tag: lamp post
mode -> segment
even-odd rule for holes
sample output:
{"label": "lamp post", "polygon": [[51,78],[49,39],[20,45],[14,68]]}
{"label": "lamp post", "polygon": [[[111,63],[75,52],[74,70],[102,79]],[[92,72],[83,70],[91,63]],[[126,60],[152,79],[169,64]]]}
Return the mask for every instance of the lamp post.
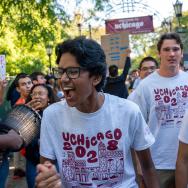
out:
{"label": "lamp post", "polygon": [[46,46],[46,50],[48,57],[49,55],[49,69],[51,75],[52,72],[51,59],[52,52],[53,46],[49,44]]}
{"label": "lamp post", "polygon": [[76,13],[75,11],[75,19],[78,29],[79,36],[81,36],[81,30],[82,24],[83,16],[80,11],[79,9]]}
{"label": "lamp post", "polygon": [[176,0],[176,3],[172,6],[174,6],[174,10],[177,18],[178,19],[179,27],[180,29],[181,26],[180,19],[182,16],[182,7],[183,3],[182,3],[178,0]]}
{"label": "lamp post", "polygon": [[92,33],[91,24],[88,25],[89,31],[89,37],[91,40],[92,36]]}

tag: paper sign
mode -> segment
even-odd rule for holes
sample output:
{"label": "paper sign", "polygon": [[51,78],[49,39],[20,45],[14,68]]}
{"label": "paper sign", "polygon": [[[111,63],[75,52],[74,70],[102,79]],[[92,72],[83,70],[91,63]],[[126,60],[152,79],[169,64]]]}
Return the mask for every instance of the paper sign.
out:
{"label": "paper sign", "polygon": [[116,64],[119,68],[123,68],[124,66],[125,61],[127,54],[127,50],[129,47],[129,34],[126,32],[121,32],[123,33],[119,33],[106,35],[101,36],[101,44],[106,56],[106,61],[108,65]]}
{"label": "paper sign", "polygon": [[6,76],[6,66],[5,55],[0,55],[0,80],[5,80]]}

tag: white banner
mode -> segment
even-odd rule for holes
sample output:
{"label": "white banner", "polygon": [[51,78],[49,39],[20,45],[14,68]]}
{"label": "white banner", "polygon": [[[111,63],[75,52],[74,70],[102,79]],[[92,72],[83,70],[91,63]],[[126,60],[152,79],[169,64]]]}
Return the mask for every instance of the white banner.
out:
{"label": "white banner", "polygon": [[5,55],[0,55],[0,80],[4,80],[6,77],[6,66]]}

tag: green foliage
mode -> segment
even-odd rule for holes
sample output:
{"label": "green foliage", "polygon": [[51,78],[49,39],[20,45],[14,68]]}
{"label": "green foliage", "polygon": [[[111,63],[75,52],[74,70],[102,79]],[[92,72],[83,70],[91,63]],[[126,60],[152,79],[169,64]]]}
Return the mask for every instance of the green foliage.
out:
{"label": "green foliage", "polygon": [[[12,76],[20,72],[30,73],[34,71],[41,71],[45,73],[49,72],[49,57],[47,56],[45,46],[50,43],[55,47],[57,43],[64,40],[78,35],[78,29],[76,25],[75,20],[71,20],[67,12],[66,7],[63,6],[63,2],[70,2],[67,0],[61,0],[62,4],[59,4],[60,1],[56,0],[0,0],[0,54],[6,54],[7,68],[7,74]],[[155,58],[157,58],[156,44],[159,34],[167,30],[159,27],[155,33],[136,35],[132,35],[130,41],[132,50],[135,54],[132,59],[132,69],[136,68],[142,58],[149,55]],[[84,22],[88,22],[92,19],[97,19],[96,12],[105,10],[109,6],[109,0],[88,0],[94,3],[94,8],[87,10],[88,15]],[[104,33],[104,28],[99,30],[95,28],[92,28],[92,38],[100,40],[100,35]],[[188,27],[188,12],[184,12],[181,21],[182,26],[187,29]],[[173,18],[172,26],[174,30],[178,25],[177,19]],[[82,27],[82,34],[89,36],[88,29]],[[52,58],[52,66],[55,66],[55,55],[53,49]],[[186,39],[185,44],[188,50],[188,43]],[[78,4],[84,0],[77,0]]]}
{"label": "green foliage", "polygon": [[132,35],[130,39],[130,42],[132,46],[133,51],[136,53],[136,56],[132,58],[132,63],[131,70],[139,68],[138,67],[140,62],[143,58],[147,56],[151,56],[157,59],[158,57],[158,53],[156,48],[157,42],[159,35],[159,33],[157,32],[153,33],[143,34]]}
{"label": "green foliage", "polygon": [[[7,74],[11,76],[16,74],[22,72],[30,73],[35,70],[40,71],[47,73],[49,65],[48,58],[45,47],[48,43],[52,42],[55,48],[55,44],[64,38],[69,38],[68,34],[63,32],[62,23],[66,24],[69,20],[64,11],[56,7],[56,1],[50,0],[1,0],[0,5],[0,36],[1,34],[0,43],[0,54],[6,54],[7,68]],[[52,65],[54,65],[55,56],[53,52],[52,57]]]}

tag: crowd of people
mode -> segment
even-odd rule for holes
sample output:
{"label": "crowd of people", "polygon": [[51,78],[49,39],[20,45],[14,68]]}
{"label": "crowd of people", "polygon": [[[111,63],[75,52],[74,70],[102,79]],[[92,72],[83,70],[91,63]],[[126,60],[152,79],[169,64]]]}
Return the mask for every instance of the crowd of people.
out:
{"label": "crowd of people", "polygon": [[[21,149],[22,153],[26,159],[26,167],[25,171],[28,188],[58,188],[81,187],[92,188],[96,187],[147,188],[186,188],[188,184],[188,132],[188,122],[188,74],[179,68],[183,57],[183,45],[179,35],[175,33],[165,33],[160,36],[157,45],[158,54],[160,62],[150,56],[142,58],[137,71],[130,71],[131,64],[130,49],[126,50],[127,55],[122,74],[118,76],[118,67],[114,65],[109,66],[109,74],[107,78],[107,65],[103,49],[96,41],[82,37],[67,40],[59,44],[56,50],[57,57],[56,61],[58,68],[54,69],[54,75],[47,77],[54,80],[46,82],[45,74],[36,72],[30,75],[24,73],[18,74],[9,89],[7,97],[13,106],[23,104],[36,111],[40,114],[41,118],[40,136],[36,137],[29,145],[23,147],[23,138],[14,130],[9,130],[0,135],[0,188],[5,188],[6,178],[8,174],[8,148],[17,151]],[[0,81],[0,102],[3,103],[3,95],[6,85],[6,81]],[[19,153],[14,152],[15,166],[19,170]],[[59,89],[55,90],[53,85],[56,79]],[[129,79],[129,86],[124,83]]]}

